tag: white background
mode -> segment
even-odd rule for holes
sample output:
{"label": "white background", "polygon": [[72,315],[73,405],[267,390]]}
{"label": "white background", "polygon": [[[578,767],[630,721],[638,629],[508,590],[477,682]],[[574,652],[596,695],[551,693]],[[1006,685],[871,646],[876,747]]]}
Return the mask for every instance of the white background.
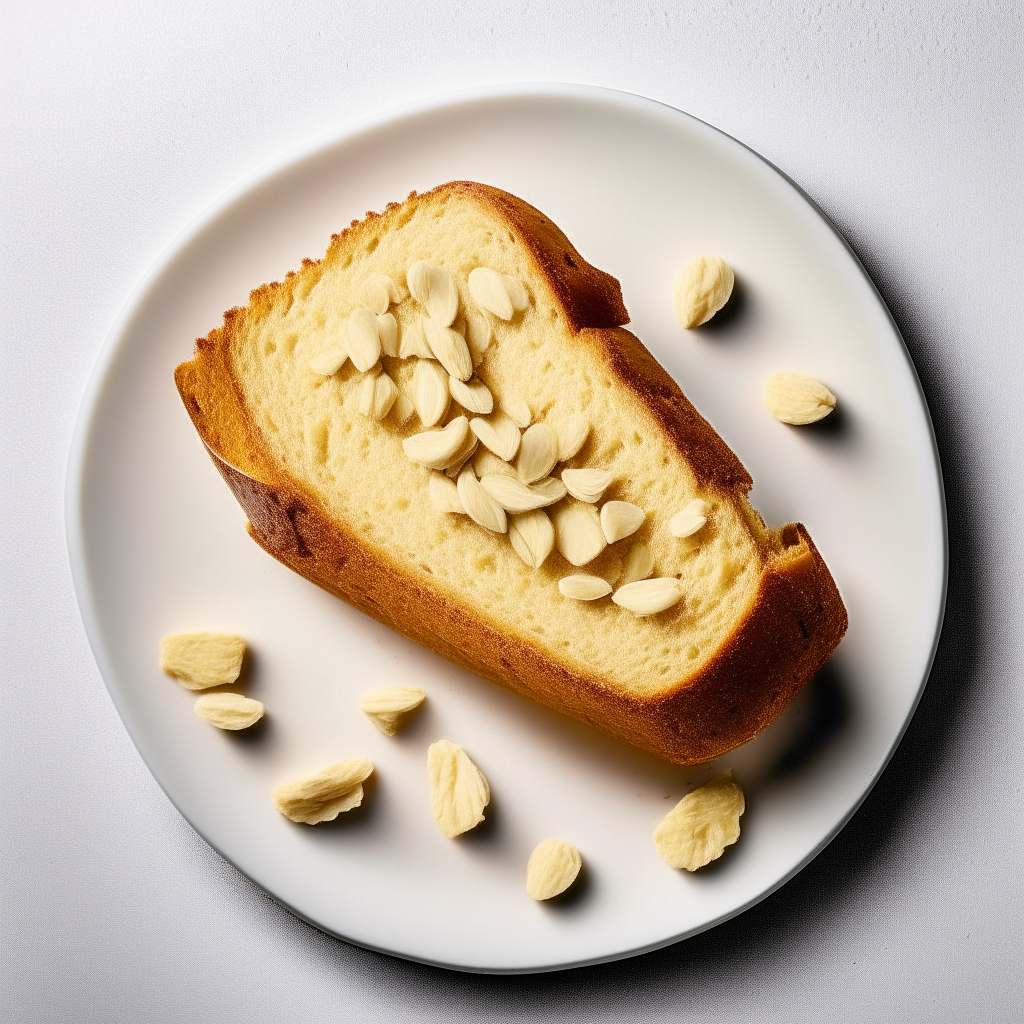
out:
{"label": "white background", "polygon": [[[1014,5],[497,3],[189,4],[3,6],[0,36],[0,251],[2,255],[2,629],[2,1018],[13,1021],[563,1021],[1013,1021],[1024,1004],[1021,824],[1020,461],[1022,218],[1024,9]],[[905,337],[926,388],[943,460],[950,516],[951,576],[946,628],[933,676],[906,739],[871,797],[838,839],[799,877],[746,915],[684,944],[618,964],[535,978],[478,978],[400,962],[329,939],[279,909],[209,849],[171,807],[136,754],[108,698],[85,639],[72,591],[63,531],[64,467],[78,403],[107,329],[136,280],[185,222],[238,180],[293,146],[388,106],[463,86],[525,80],[579,81],[643,93],[691,112],[756,149],[799,183],[844,232],[880,288]]]}

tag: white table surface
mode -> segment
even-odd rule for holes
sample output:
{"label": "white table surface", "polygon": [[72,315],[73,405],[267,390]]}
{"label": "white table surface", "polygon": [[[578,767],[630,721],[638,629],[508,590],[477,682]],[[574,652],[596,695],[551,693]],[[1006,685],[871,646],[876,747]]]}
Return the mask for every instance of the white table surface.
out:
{"label": "white table surface", "polygon": [[[1018,1021],[1024,1011],[1021,642],[1021,340],[1024,132],[1024,8],[1014,4],[518,3],[203,4],[182,0],[173,4],[4,4],[0,37],[0,204],[2,544],[0,926],[0,1019],[16,1022],[549,1021]],[[64,537],[63,492],[67,452],[79,401],[106,332],[134,283],[185,222],[247,174],[324,131],[412,99],[474,85],[527,80],[576,81],[642,93],[689,111],[755,148],[799,183],[841,229],[870,271],[902,330],[927,392],[945,469],[952,567],[946,626],[932,678],[905,740],[874,792],[842,834],[797,878],[742,917],[683,944],[617,964],[537,977],[478,977],[418,966],[348,946],[291,917],[227,865],[184,822],[148,773],[118,719],[90,654],[72,589]]]}

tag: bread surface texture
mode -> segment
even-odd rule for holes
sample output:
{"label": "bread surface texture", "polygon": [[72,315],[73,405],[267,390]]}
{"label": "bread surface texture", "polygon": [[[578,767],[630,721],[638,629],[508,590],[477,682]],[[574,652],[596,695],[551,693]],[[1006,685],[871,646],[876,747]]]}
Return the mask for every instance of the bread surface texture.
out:
{"label": "bread surface texture", "polygon": [[[847,626],[839,592],[806,530],[797,523],[769,531],[746,499],[752,480],[737,458],[624,324],[629,321],[617,280],[589,265],[547,217],[515,196],[477,183],[453,182],[370,215],[334,237],[325,257],[251,293],[249,306],[231,310],[176,371],[177,387],[196,428],[249,519],[251,536],[273,556],[377,620],[474,672],[675,763],[707,762],[755,735],[773,720],[834,650]],[[385,373],[402,395],[415,397],[418,356],[388,356],[367,373],[348,360],[333,374],[314,371],[319,357],[344,345],[350,316],[365,305],[366,281],[379,274],[396,284],[389,308],[403,340],[420,330],[426,310],[406,289],[408,269],[423,260],[451,273],[459,305],[452,329],[466,336],[485,319],[491,339],[484,352],[474,348],[474,374],[499,404],[519,398],[528,405],[532,421],[559,430],[573,417],[584,417],[590,429],[580,450],[551,469],[597,469],[610,473],[610,484],[593,504],[568,495],[542,511],[556,526],[575,516],[595,521],[604,501],[630,502],[646,514],[637,532],[604,548],[581,568],[569,563],[556,545],[538,569],[526,564],[503,533],[486,529],[464,514],[439,511],[429,495],[432,471],[408,458],[402,442],[428,429],[415,413],[401,426],[397,406],[379,420],[360,411],[368,376]],[[642,618],[606,599],[579,602],[562,596],[558,580],[582,572],[619,586],[631,547],[645,543],[653,559],[653,576],[678,579],[682,598],[668,610]],[[506,320],[482,310],[469,285],[469,274],[484,267],[524,286],[528,303]],[[671,517],[696,501],[704,502],[706,523],[690,537],[675,537],[668,527]],[[498,462],[481,444],[464,465],[488,474]],[[472,413],[453,399],[433,430]],[[515,473],[514,458],[501,471]]]}

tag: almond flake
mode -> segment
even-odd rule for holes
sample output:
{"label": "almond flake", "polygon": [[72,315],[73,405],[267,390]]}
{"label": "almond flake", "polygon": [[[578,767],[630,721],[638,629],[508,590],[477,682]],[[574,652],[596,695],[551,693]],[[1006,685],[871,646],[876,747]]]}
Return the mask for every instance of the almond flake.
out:
{"label": "almond flake", "polygon": [[553,549],[555,536],[553,526],[545,513],[539,509],[529,512],[512,516],[509,523],[508,533],[513,549],[525,563],[535,569],[539,568]]}
{"label": "almond flake", "polygon": [[600,516],[602,529],[609,544],[629,536],[636,532],[642,524],[645,518],[645,512],[634,504],[622,501],[609,501],[602,506]]}
{"label": "almond flake", "polygon": [[504,510],[484,489],[476,477],[471,467],[467,467],[459,475],[457,485],[458,495],[467,514],[479,525],[495,533],[505,533],[507,529],[507,518]]}
{"label": "almond flake", "polygon": [[499,475],[511,477],[517,477],[515,469],[511,464],[502,460],[484,447],[481,447],[474,459],[474,470],[480,480],[489,475]]}
{"label": "almond flake", "polygon": [[522,311],[528,308],[530,301],[528,292],[522,282],[517,279],[507,275],[502,275],[502,282],[515,311]]}
{"label": "almond flake", "polygon": [[805,425],[819,421],[832,412],[836,407],[837,399],[825,386],[811,376],[793,372],[784,372],[771,375],[766,379],[763,396],[765,404],[771,414],[781,422],[793,425]]}
{"label": "almond flake", "polygon": [[587,564],[600,554],[607,545],[596,511],[587,505],[572,504],[558,509],[554,514],[554,524],[558,549],[565,559],[575,566],[581,566]]}
{"label": "almond flake", "polygon": [[350,358],[359,371],[366,372],[377,363],[381,355],[381,345],[377,323],[377,314],[367,307],[362,307],[353,311],[347,321],[346,346]]}
{"label": "almond flake", "polygon": [[646,544],[639,542],[632,545],[625,559],[623,570],[618,582],[620,588],[632,583],[646,579],[652,575],[654,566],[652,553]]}
{"label": "almond flake", "polygon": [[517,463],[517,470],[520,480],[528,484],[546,477],[557,463],[558,447],[558,438],[552,429],[544,423],[538,423],[528,428],[522,435]]}
{"label": "almond flake", "polygon": [[433,355],[442,365],[449,374],[464,382],[472,378],[473,370],[472,358],[464,338],[453,328],[441,325],[431,318],[423,318],[422,325],[424,333]]}
{"label": "almond flake", "polygon": [[721,856],[726,847],[736,842],[740,834],[739,820],[745,810],[744,794],[729,772],[717,777],[685,796],[661,821],[654,832],[654,841],[660,857],[670,866],[689,871],[695,871]]}
{"label": "almond flake", "polygon": [[481,477],[481,485],[490,496],[508,512],[519,513],[548,506],[559,500],[562,495],[555,497],[537,491],[516,478],[501,474]]}
{"label": "almond flake", "polygon": [[679,580],[672,577],[648,579],[630,583],[617,589],[612,598],[613,602],[641,617],[659,613],[675,605],[682,598],[682,586]]}
{"label": "almond flake", "polygon": [[410,293],[415,300],[425,307],[433,320],[440,326],[448,327],[453,323],[458,311],[458,294],[454,279],[446,269],[432,264],[426,261],[419,261],[410,267],[407,274],[407,281]]}
{"label": "almond flake", "polygon": [[582,501],[590,503],[597,502],[611,483],[613,478],[610,472],[597,469],[567,469],[562,471],[561,478],[570,494]]}
{"label": "almond flake", "polygon": [[452,464],[445,471],[446,475],[453,480],[457,478],[465,465],[475,453],[479,444],[478,440],[474,434],[470,431],[467,435],[465,442],[455,454]]}
{"label": "almond flake", "polygon": [[319,353],[310,360],[309,366],[315,373],[325,376],[330,376],[338,371],[348,358],[348,354],[341,346],[334,344]]}
{"label": "almond flake", "polygon": [[372,762],[364,757],[341,761],[320,771],[275,788],[271,795],[275,807],[279,812],[293,821],[311,824],[335,819],[339,813],[360,805],[363,795],[362,784],[374,770]]}
{"label": "almond flake", "polygon": [[529,407],[524,400],[514,395],[508,395],[500,400],[499,407],[520,429],[525,430],[531,423],[532,415]]}
{"label": "almond flake", "polygon": [[563,462],[575,456],[581,449],[590,431],[590,424],[584,416],[574,414],[558,424],[556,431],[558,438],[558,461]]}
{"label": "almond flake", "polygon": [[246,647],[244,639],[236,634],[213,632],[192,632],[166,636],[161,639],[159,647],[159,662],[161,670],[174,678],[187,689],[200,690],[233,683],[239,676]]}
{"label": "almond flake", "polygon": [[392,685],[366,691],[360,700],[359,707],[377,728],[386,735],[395,735],[407,716],[421,706],[426,697],[426,692],[418,687],[403,685]]}
{"label": "almond flake", "polygon": [[431,473],[428,485],[429,498],[439,512],[465,514],[465,509],[459,496],[456,484],[444,474],[435,471]]}
{"label": "almond flake", "polygon": [[535,848],[529,860],[527,868],[527,894],[532,898],[539,901],[550,899],[567,890],[577,878],[582,866],[582,859],[576,847],[566,841],[554,839],[545,839]]}
{"label": "almond flake", "polygon": [[223,730],[236,731],[249,728],[263,717],[265,713],[264,705],[260,702],[235,693],[219,693],[215,694],[205,694],[197,698],[194,707],[195,714],[211,724]]}
{"label": "almond flake", "polygon": [[410,419],[415,412],[415,405],[403,394],[400,392],[392,409],[394,420],[399,427],[404,426]]}
{"label": "almond flake", "polygon": [[386,314],[391,302],[391,297],[386,278],[381,275],[373,275],[365,281],[360,291],[360,300],[377,314]]}
{"label": "almond flake", "polygon": [[611,593],[613,587],[600,577],[582,574],[565,577],[560,580],[558,586],[560,591],[564,596],[575,600],[586,601],[593,601],[606,596]]}
{"label": "almond flake", "polygon": [[462,747],[445,740],[440,740],[428,746],[427,765],[431,796],[431,809],[439,830],[446,837],[452,839],[472,829],[484,819],[484,811],[490,799],[490,791],[486,778]]}
{"label": "almond flake", "polygon": [[485,415],[490,414],[493,409],[493,398],[487,386],[477,378],[473,377],[464,383],[453,376],[449,378],[449,389],[453,398],[469,412]]}
{"label": "almond flake", "polygon": [[531,485],[531,491],[537,495],[542,496],[546,499],[545,504],[552,504],[566,496],[567,490],[563,482],[556,478],[548,477]]}
{"label": "almond flake", "polygon": [[669,530],[675,537],[684,538],[690,536],[698,532],[706,523],[706,515],[707,507],[704,501],[697,499],[688,504],[685,508],[673,516],[669,523]]}
{"label": "almond flake", "polygon": [[467,317],[466,330],[466,340],[470,350],[474,367],[478,366],[483,360],[492,338],[492,332],[490,324],[486,317],[479,314],[471,314]]}
{"label": "almond flake", "polygon": [[511,461],[515,456],[520,446],[520,432],[512,420],[501,411],[493,413],[486,419],[477,417],[470,421],[470,426],[482,444],[504,461]]}
{"label": "almond flake", "polygon": [[448,409],[450,402],[447,372],[433,359],[419,359],[414,368],[412,386],[412,400],[423,426],[431,427],[441,421]]}
{"label": "almond flake", "polygon": [[383,354],[390,357],[398,357],[400,352],[398,337],[398,324],[393,314],[385,313],[377,316],[377,326]]}
{"label": "almond flake", "polygon": [[403,448],[406,454],[412,461],[431,469],[444,470],[454,463],[466,441],[469,430],[469,424],[465,417],[457,417],[441,430],[427,431],[410,436],[403,441]]}
{"label": "almond flake", "polygon": [[404,359],[414,357],[433,359],[433,355],[423,330],[423,317],[405,326],[402,331],[399,352],[400,358]]}
{"label": "almond flake", "polygon": [[510,321],[515,310],[502,276],[492,269],[481,267],[475,269],[469,274],[468,281],[470,293],[479,306],[501,319],[505,321]]}
{"label": "almond flake", "polygon": [[702,256],[690,261],[684,268],[675,290],[675,310],[677,319],[681,326],[687,329],[693,328],[707,322],[725,305],[732,293],[734,285],[734,274],[731,268],[720,256]]}
{"label": "almond flake", "polygon": [[363,415],[377,421],[382,420],[388,413],[398,397],[398,389],[388,374],[382,372],[375,375],[367,376],[360,385],[358,410]]}

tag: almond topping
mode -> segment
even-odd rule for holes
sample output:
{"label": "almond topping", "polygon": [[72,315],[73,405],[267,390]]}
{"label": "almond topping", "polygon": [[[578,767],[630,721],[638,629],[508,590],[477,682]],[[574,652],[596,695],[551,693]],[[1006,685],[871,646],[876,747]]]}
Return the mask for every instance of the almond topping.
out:
{"label": "almond topping", "polygon": [[645,512],[634,504],[622,501],[609,501],[602,506],[600,515],[601,525],[609,545],[633,534],[642,524],[645,518]]}
{"label": "almond topping", "polygon": [[551,428],[542,422],[528,428],[522,435],[517,463],[517,470],[520,480],[528,484],[546,477],[557,462],[558,448],[557,436]]}
{"label": "almond topping", "polygon": [[387,279],[381,275],[373,275],[365,281],[360,292],[360,298],[364,304],[378,314],[386,313],[391,302],[391,296],[387,284]]}
{"label": "almond topping", "polygon": [[478,366],[482,361],[492,339],[492,332],[490,324],[486,317],[479,314],[471,314],[467,317],[466,330],[466,340],[470,350],[474,367]]}
{"label": "almond topping", "polygon": [[481,447],[474,459],[474,470],[480,480],[489,475],[499,475],[517,478],[516,470],[511,464],[502,460],[484,447]]}
{"label": "almond topping", "polygon": [[412,401],[424,427],[432,427],[443,418],[449,407],[450,397],[447,372],[434,359],[419,359],[414,367],[412,387]]}
{"label": "almond topping", "polygon": [[597,469],[567,469],[562,471],[561,478],[570,494],[582,501],[590,503],[597,502],[611,483],[613,478],[610,472]]}
{"label": "almond topping", "polygon": [[612,590],[611,585],[605,580],[599,577],[581,574],[565,577],[560,580],[558,586],[560,591],[564,596],[575,600],[586,601],[592,601],[607,596]]}
{"label": "almond topping", "polygon": [[781,422],[793,425],[804,425],[819,421],[831,413],[836,407],[837,399],[824,385],[810,376],[793,372],[775,373],[767,378],[763,395],[765,404],[771,414]]}
{"label": "almond topping", "polygon": [[510,321],[515,310],[502,276],[492,269],[481,267],[475,269],[469,274],[468,281],[470,293],[479,306],[501,319],[505,321]]}
{"label": "almond topping", "polygon": [[265,708],[261,702],[233,693],[202,694],[195,702],[194,711],[196,715],[220,729],[232,731],[242,730],[252,726],[264,716]]}
{"label": "almond topping", "polygon": [[479,525],[495,533],[505,533],[507,529],[507,518],[504,510],[484,489],[476,477],[471,467],[467,467],[459,475],[457,485],[459,497],[468,515]]}
{"label": "almond topping", "polygon": [[654,832],[654,841],[660,857],[670,866],[689,871],[695,871],[721,856],[727,846],[736,842],[740,834],[739,820],[745,809],[745,799],[741,788],[732,778],[731,773],[725,773],[685,796],[661,821]]}
{"label": "almond topping", "polygon": [[581,857],[576,847],[566,841],[554,839],[548,839],[541,842],[532,853],[527,866],[527,894],[532,898],[539,901],[547,900],[567,890],[577,878],[582,866]]}
{"label": "almond topping", "polygon": [[439,325],[447,327],[454,322],[458,309],[458,292],[452,275],[445,269],[421,260],[410,267],[407,274],[407,281],[412,297],[426,308],[432,319]]}
{"label": "almond topping", "polygon": [[508,512],[519,513],[548,506],[559,500],[564,495],[553,496],[549,493],[539,492],[517,479],[503,474],[496,474],[482,477],[480,482],[489,495]]}
{"label": "almond topping", "polygon": [[415,412],[415,407],[411,401],[403,394],[400,392],[392,409],[394,415],[393,418],[398,426],[404,426],[410,419]]}
{"label": "almond topping", "polygon": [[537,482],[530,487],[531,491],[537,495],[545,498],[545,504],[552,504],[558,501],[568,493],[564,483],[556,478],[548,477]]}
{"label": "almond topping", "polygon": [[410,436],[403,441],[403,448],[406,454],[412,461],[431,469],[443,470],[454,464],[467,438],[469,424],[465,417],[457,417],[441,430],[426,431]]}
{"label": "almond topping", "polygon": [[423,320],[419,319],[403,327],[399,351],[399,356],[404,359],[414,357],[433,359],[433,354],[427,341],[423,329]]}
{"label": "almond topping", "polygon": [[517,311],[522,311],[528,308],[530,301],[528,291],[521,281],[508,275],[502,275],[502,281],[513,307]]}
{"label": "almond topping", "polygon": [[330,376],[338,371],[348,358],[348,353],[340,346],[335,344],[322,351],[312,358],[309,363],[310,368],[316,373],[325,376]]}
{"label": "almond topping", "polygon": [[239,676],[246,647],[244,639],[236,634],[212,632],[193,632],[166,636],[161,639],[159,647],[159,661],[161,670],[174,678],[187,689],[200,690],[233,683]]}
{"label": "almond topping", "polygon": [[465,514],[465,509],[462,504],[456,484],[445,475],[439,472],[432,472],[428,484],[428,491],[430,499],[439,512]]}
{"label": "almond topping", "polygon": [[433,355],[451,376],[466,382],[472,377],[473,371],[472,359],[465,339],[453,328],[441,325],[429,317],[422,320],[422,328]]}
{"label": "almond topping", "polygon": [[276,787],[271,795],[275,808],[292,821],[311,824],[332,820],[340,813],[361,805],[363,795],[362,783],[373,773],[373,763],[364,757],[342,761],[290,783]]}
{"label": "almond topping", "polygon": [[684,538],[690,536],[698,532],[707,523],[706,515],[707,507],[704,501],[697,499],[688,504],[685,508],[672,517],[669,523],[669,530],[675,537]]}
{"label": "almond topping", "polygon": [[421,706],[426,697],[426,692],[418,687],[403,685],[390,685],[365,692],[360,701],[359,706],[362,711],[381,732],[390,736],[395,735],[407,716]]}
{"label": "almond topping", "polygon": [[514,395],[508,395],[500,400],[499,407],[521,430],[525,430],[531,423],[532,415],[529,407],[524,400]]}
{"label": "almond topping", "polygon": [[390,357],[399,357],[400,349],[398,338],[398,324],[393,314],[385,313],[377,316],[377,326],[383,354]]}
{"label": "almond topping", "polygon": [[596,511],[587,505],[573,504],[558,509],[554,514],[554,521],[558,550],[572,565],[579,566],[587,564],[604,550],[606,543]]}
{"label": "almond topping", "polygon": [[731,296],[734,285],[734,274],[731,268],[720,256],[702,256],[690,261],[685,267],[675,289],[675,310],[677,319],[681,326],[688,329],[701,325],[711,319],[726,303]]}
{"label": "almond topping", "polygon": [[558,424],[556,432],[558,437],[558,461],[563,462],[575,456],[581,449],[586,439],[590,429],[590,424],[584,416],[575,414]]}
{"label": "almond topping", "polygon": [[487,419],[477,417],[470,421],[470,426],[482,444],[507,463],[514,458],[520,446],[520,431],[508,416],[499,411],[491,414]]}
{"label": "almond topping", "polygon": [[488,388],[479,378],[473,377],[467,382],[461,381],[454,377],[449,377],[449,389],[453,398],[469,412],[485,415],[490,414],[493,409],[493,398]]}
{"label": "almond topping", "polygon": [[388,413],[398,397],[398,389],[388,374],[382,372],[372,375],[367,375],[360,384],[359,392],[358,411],[363,415],[377,421],[382,420]]}
{"label": "almond topping", "polygon": [[675,605],[682,598],[682,586],[679,580],[672,577],[648,579],[630,583],[617,589],[612,598],[613,602],[641,617],[659,613]]}
{"label": "almond topping", "polygon": [[428,746],[427,763],[431,797],[431,809],[439,829],[446,838],[454,838],[473,828],[484,819],[484,811],[490,799],[490,791],[486,778],[462,747],[445,740],[440,740]]}
{"label": "almond topping", "polygon": [[652,575],[654,566],[652,553],[646,544],[639,542],[632,545],[625,559],[623,570],[618,582],[620,588],[632,583],[646,579]]}
{"label": "almond topping", "polygon": [[381,344],[377,323],[377,314],[367,307],[354,310],[347,321],[346,344],[348,354],[356,368],[363,373],[370,370],[381,357]]}
{"label": "almond topping", "polygon": [[545,513],[539,509],[529,512],[512,516],[509,523],[509,538],[514,550],[525,563],[535,569],[539,568],[553,549],[555,536],[553,526]]}
{"label": "almond topping", "polygon": [[467,433],[466,440],[456,454],[451,465],[445,471],[446,475],[453,480],[457,478],[465,465],[477,450],[479,443],[475,435],[471,431]]}

